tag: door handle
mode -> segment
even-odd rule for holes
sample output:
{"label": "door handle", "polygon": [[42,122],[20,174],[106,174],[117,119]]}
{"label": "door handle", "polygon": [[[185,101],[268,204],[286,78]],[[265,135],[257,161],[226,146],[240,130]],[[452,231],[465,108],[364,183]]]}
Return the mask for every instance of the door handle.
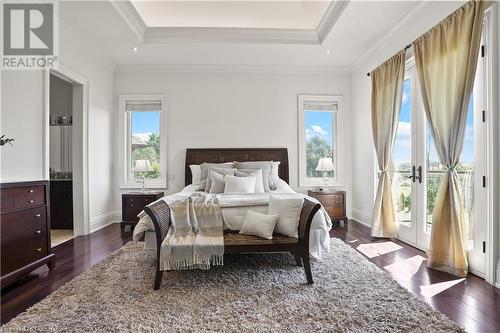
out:
{"label": "door handle", "polygon": [[[418,176],[416,176],[416,179],[418,179],[418,182],[421,183],[422,183],[422,166],[419,166],[418,169]],[[414,177],[414,181],[415,183],[415,179]]]}
{"label": "door handle", "polygon": [[411,175],[406,177],[406,178],[411,179],[414,183],[415,181],[415,167],[413,164],[412,169],[412,173]]}

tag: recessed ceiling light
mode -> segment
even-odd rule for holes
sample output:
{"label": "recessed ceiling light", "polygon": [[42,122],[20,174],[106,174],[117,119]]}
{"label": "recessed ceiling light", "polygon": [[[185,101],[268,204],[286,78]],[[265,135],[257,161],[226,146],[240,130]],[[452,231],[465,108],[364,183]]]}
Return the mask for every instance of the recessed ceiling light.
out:
{"label": "recessed ceiling light", "polygon": [[133,47],[130,49],[134,52],[138,52],[138,48],[137,47]]}
{"label": "recessed ceiling light", "polygon": [[327,49],[326,52],[328,54],[330,54],[332,52],[331,49]]}

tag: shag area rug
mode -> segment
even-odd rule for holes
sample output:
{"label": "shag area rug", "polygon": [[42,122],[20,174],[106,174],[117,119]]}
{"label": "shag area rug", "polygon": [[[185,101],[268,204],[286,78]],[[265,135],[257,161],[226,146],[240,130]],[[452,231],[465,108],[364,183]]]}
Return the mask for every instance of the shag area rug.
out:
{"label": "shag area rug", "polygon": [[371,263],[349,246],[337,239],[331,239],[331,253],[321,260],[312,262],[314,285],[306,285],[303,268],[295,266],[294,257],[288,254],[242,255],[226,256],[224,266],[204,270],[165,272],[160,290],[153,291],[154,258],[143,251],[140,246],[129,243],[98,264],[80,275],[2,327],[3,332],[231,332],[462,332],[458,326],[402,287],[386,273]]}

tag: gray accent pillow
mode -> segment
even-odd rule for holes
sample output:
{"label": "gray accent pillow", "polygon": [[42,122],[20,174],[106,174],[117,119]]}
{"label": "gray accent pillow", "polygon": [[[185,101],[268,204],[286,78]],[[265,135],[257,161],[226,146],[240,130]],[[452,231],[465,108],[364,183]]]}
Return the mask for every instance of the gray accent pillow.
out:
{"label": "gray accent pillow", "polygon": [[211,169],[209,178],[211,179],[211,186],[209,191],[207,192],[212,193],[223,193],[225,188],[225,176],[212,170]]}
{"label": "gray accent pillow", "polygon": [[249,169],[262,169],[263,180],[264,186],[264,191],[268,193],[271,189],[276,187],[273,178],[272,180],[272,175],[271,170],[272,172],[273,161],[260,161],[238,162],[233,162],[234,168],[239,169],[237,170],[244,169],[242,170]]}
{"label": "gray accent pillow", "polygon": [[230,163],[206,163],[206,162],[200,165],[200,167],[201,172],[200,173],[200,190],[204,190],[206,188],[206,184],[208,176],[208,172],[210,168],[216,167],[221,168],[233,168],[233,163],[229,162]]}
{"label": "gray accent pillow", "polygon": [[[234,173],[236,170],[237,169],[230,168],[226,168],[212,167],[214,168],[209,168],[209,175],[213,175],[212,174],[213,172],[217,173],[223,176],[230,175],[234,175]],[[209,176],[206,180],[205,192],[210,192],[211,187],[212,183],[212,178]]]}

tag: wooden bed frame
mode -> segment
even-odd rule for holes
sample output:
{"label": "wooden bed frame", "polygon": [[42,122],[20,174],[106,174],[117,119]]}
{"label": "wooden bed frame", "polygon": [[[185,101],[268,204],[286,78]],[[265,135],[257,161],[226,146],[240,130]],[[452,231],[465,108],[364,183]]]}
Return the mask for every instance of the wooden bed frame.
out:
{"label": "wooden bed frame", "polygon": [[[310,228],[314,216],[321,206],[309,200],[305,199],[300,216],[298,229],[299,239],[274,234],[273,239],[269,240],[249,235],[242,235],[234,231],[224,231],[224,253],[254,253],[289,252],[295,256],[296,265],[304,267],[307,283],[312,284],[313,280],[310,264],[309,245]],[[200,164],[204,162],[220,163],[232,161],[258,161],[269,160],[281,162],[279,172],[280,178],[288,182],[288,157],[286,148],[250,148],[238,149],[233,148],[229,149],[187,149],[186,156],[186,185],[191,184],[191,174],[189,164]],[[167,233],[170,226],[170,209],[164,201],[158,201],[145,207],[145,211],[150,217],[154,225],[155,230],[157,251],[156,266],[156,272],[154,282],[154,290],[160,289],[163,272],[159,269],[161,244]]]}

